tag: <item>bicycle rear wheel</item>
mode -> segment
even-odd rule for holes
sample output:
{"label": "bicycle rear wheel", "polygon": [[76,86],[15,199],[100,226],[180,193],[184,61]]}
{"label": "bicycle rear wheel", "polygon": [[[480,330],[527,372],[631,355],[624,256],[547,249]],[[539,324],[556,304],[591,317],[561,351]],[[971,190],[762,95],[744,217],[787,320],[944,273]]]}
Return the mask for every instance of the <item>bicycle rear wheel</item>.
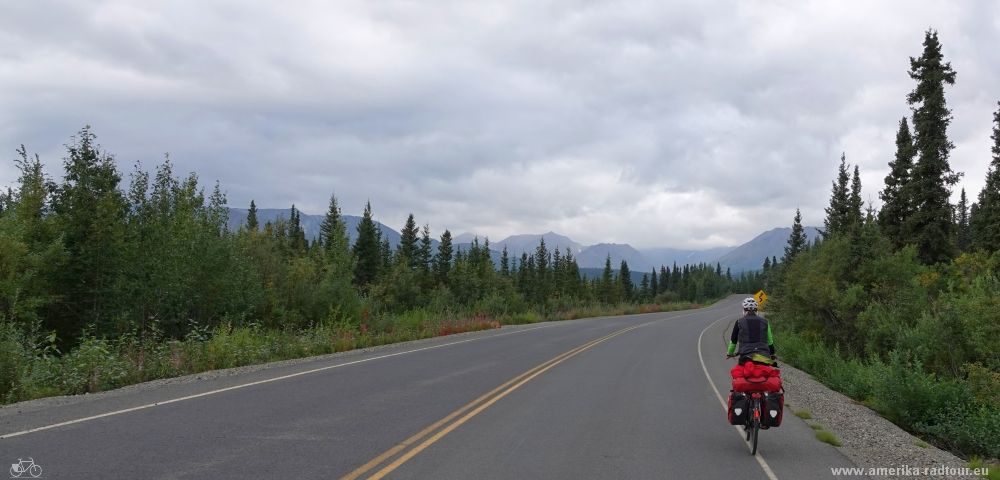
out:
{"label": "bicycle rear wheel", "polygon": [[756,455],[758,444],[758,437],[760,426],[759,421],[755,420],[752,428],[751,451],[751,455]]}

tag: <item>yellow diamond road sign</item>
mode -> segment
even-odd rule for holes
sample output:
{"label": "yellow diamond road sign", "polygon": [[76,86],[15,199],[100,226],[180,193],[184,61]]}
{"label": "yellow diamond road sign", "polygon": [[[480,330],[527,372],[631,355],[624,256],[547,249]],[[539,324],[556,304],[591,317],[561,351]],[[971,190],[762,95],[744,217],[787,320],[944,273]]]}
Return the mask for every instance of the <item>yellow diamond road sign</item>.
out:
{"label": "yellow diamond road sign", "polygon": [[754,299],[756,300],[758,304],[762,306],[766,302],[768,297],[766,293],[762,290],[760,290],[754,295]]}

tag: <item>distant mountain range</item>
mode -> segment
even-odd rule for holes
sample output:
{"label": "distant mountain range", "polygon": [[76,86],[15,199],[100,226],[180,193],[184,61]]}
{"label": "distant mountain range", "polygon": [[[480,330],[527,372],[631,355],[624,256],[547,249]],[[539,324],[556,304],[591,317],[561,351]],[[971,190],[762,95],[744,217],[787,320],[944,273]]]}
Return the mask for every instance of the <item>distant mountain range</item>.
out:
{"label": "distant mountain range", "polygon": [[[533,254],[543,238],[549,251],[570,249],[582,269],[603,269],[606,259],[610,254],[613,269],[617,270],[622,260],[627,262],[631,271],[641,275],[663,266],[707,263],[711,264],[720,263],[723,269],[729,268],[735,274],[745,271],[760,270],[765,257],[782,257],[787,240],[791,233],[791,227],[770,229],[740,246],[695,250],[660,248],[637,249],[627,244],[602,243],[590,246],[585,246],[567,237],[554,232],[514,235],[500,241],[490,243],[491,255],[495,263],[499,263],[500,251],[507,247],[510,258],[520,258],[522,253]],[[301,223],[306,237],[315,240],[318,236],[324,215],[309,215],[301,212]],[[258,209],[258,221],[262,226],[267,222],[273,222],[280,218],[287,220],[289,216],[289,209]],[[453,245],[466,251],[477,237],[482,245],[486,238],[468,232],[453,236]],[[248,211],[241,208],[230,208],[229,228],[234,231],[244,225]],[[343,214],[350,240],[354,241],[357,235],[357,226],[362,217]],[[376,221],[384,238],[388,238],[393,248],[399,244],[400,233]],[[811,243],[820,234],[816,227],[805,227],[807,238]],[[436,248],[438,243],[436,239],[432,242]]]}

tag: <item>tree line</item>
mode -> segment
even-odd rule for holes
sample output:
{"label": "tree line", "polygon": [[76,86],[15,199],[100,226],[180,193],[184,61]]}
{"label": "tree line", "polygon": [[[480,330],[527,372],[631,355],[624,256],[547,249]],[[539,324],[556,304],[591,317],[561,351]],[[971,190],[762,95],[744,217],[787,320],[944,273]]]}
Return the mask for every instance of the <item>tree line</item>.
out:
{"label": "tree line", "polygon": [[429,225],[418,226],[412,214],[405,221],[398,246],[392,247],[375,223],[370,202],[365,205],[354,243],[349,240],[338,199],[333,194],[317,239],[306,238],[299,211],[293,204],[287,217],[260,224],[255,201],[251,201],[247,219],[237,231],[229,231],[227,200],[218,182],[207,193],[195,173],[178,176],[168,156],[150,173],[137,162],[125,182],[112,155],[97,144],[95,134],[86,126],[68,144],[61,182],[50,177],[37,155],[29,155],[24,145],[17,151],[18,183],[0,196],[0,321],[40,336],[55,335],[57,348],[68,351],[84,336],[115,338],[130,333],[142,338],[182,338],[194,334],[201,335],[222,324],[255,325],[271,329],[302,329],[319,324],[340,322],[392,329],[391,316],[419,308],[435,312],[468,312],[494,316],[527,311],[549,312],[596,304],[694,302],[759,287],[764,277],[753,271],[736,277],[716,264],[661,266],[635,282],[625,260],[614,269],[609,255],[601,276],[591,279],[583,275],[571,251],[548,248],[543,239],[534,250],[514,257],[504,248],[494,266],[488,238],[465,247],[455,246],[447,229],[432,243]]}
{"label": "tree line", "polygon": [[1000,101],[992,119],[992,149],[982,154],[989,164],[985,185],[971,206],[963,188],[956,205],[949,198],[961,175],[950,168],[949,155],[954,146],[946,133],[952,117],[945,98],[945,86],[955,84],[956,73],[943,56],[937,32],[927,31],[920,57],[911,57],[909,74],[916,84],[906,98],[912,114],[901,119],[896,128],[895,149],[880,197],[881,209],[862,202],[859,166],[850,167],[842,154],[832,190],[820,242],[810,245],[804,239],[800,212],[796,211],[791,234],[774,284],[772,317],[786,346],[778,346],[793,363],[878,410],[897,423],[961,454],[1000,457],[1000,442],[995,434],[1000,427],[1000,360],[995,349],[1000,333],[1000,310],[996,309],[1000,282]]}

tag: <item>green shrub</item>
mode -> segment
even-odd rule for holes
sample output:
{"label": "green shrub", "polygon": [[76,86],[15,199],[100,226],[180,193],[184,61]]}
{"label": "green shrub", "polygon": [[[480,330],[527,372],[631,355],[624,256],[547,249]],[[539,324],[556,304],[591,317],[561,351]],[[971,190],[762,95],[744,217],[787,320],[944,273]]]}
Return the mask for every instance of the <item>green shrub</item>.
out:
{"label": "green shrub", "polygon": [[60,358],[56,364],[62,367],[58,373],[62,391],[68,394],[75,394],[101,391],[116,388],[123,385],[131,373],[131,365],[126,359],[119,355],[107,340],[89,337],[84,337],[80,345],[69,353]]}
{"label": "green shrub", "polygon": [[0,403],[5,403],[12,400],[22,385],[22,371],[30,361],[31,354],[25,350],[23,337],[12,324],[0,322]]}

